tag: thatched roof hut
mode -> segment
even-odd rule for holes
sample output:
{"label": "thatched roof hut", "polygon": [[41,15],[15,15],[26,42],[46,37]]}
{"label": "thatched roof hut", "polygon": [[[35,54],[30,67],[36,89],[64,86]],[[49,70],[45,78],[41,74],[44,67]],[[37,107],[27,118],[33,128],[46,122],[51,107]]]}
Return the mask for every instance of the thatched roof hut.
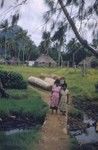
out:
{"label": "thatched roof hut", "polygon": [[42,66],[51,67],[55,67],[57,64],[49,55],[43,54],[35,61],[35,65],[38,66]]}
{"label": "thatched roof hut", "polygon": [[83,66],[84,64],[88,67],[92,67],[93,62],[94,62],[98,59],[94,56],[90,56],[92,57],[87,57],[79,63],[79,66]]}
{"label": "thatched roof hut", "polygon": [[3,59],[5,58],[0,58],[0,64],[5,64],[7,62]]}
{"label": "thatched roof hut", "polygon": [[18,62],[17,58],[13,57],[11,59],[6,62],[9,64],[14,65],[18,64]]}

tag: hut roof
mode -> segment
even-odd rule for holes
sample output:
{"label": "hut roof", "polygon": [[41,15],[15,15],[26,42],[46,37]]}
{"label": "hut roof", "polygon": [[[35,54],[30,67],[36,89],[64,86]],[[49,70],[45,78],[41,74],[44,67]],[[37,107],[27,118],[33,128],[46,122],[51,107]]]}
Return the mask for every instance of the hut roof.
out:
{"label": "hut roof", "polygon": [[0,55],[4,54],[5,49],[4,48],[0,48]]}
{"label": "hut roof", "polygon": [[34,62],[40,63],[44,63],[42,62],[46,63],[50,63],[51,61],[52,64],[56,64],[56,63],[49,55],[43,54]]}
{"label": "hut roof", "polygon": [[79,63],[79,65],[82,65],[84,62],[85,59],[85,62],[87,64],[88,64],[97,59],[96,58],[95,56],[90,56],[92,57],[87,57]]}

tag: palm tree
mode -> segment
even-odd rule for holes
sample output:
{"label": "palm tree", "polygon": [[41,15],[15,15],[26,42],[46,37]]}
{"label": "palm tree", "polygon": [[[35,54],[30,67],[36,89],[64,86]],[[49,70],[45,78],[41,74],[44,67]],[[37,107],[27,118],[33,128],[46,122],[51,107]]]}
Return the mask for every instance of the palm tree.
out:
{"label": "palm tree", "polygon": [[49,49],[51,45],[51,41],[50,32],[48,32],[44,31],[42,35],[43,43],[43,53],[48,54],[49,54]]}
{"label": "palm tree", "polygon": [[0,27],[2,31],[4,34],[5,41],[4,39],[5,43],[4,45],[5,51],[5,59],[6,61],[7,55],[6,45],[7,43],[7,36],[8,24],[8,20],[5,20],[5,21],[1,23]]}
{"label": "palm tree", "polygon": [[[74,19],[75,19],[77,18],[73,17],[71,17],[72,13],[69,14],[68,9],[67,11],[67,6],[73,5],[72,6],[72,8],[74,4],[76,6],[74,7],[79,6],[78,9],[79,7],[78,15],[76,16],[78,19],[79,20],[81,21],[81,25],[82,23],[83,17],[87,19],[88,16],[92,14],[96,13],[97,16],[98,14],[98,1],[96,0],[94,0],[94,4],[86,10],[86,11],[85,13],[84,5],[86,0],[79,0],[81,1],[73,0],[59,0],[57,1],[53,0],[55,1],[51,0],[45,0],[48,5],[50,9],[45,16],[46,20],[49,21],[49,17],[50,18],[54,19],[51,16],[55,14],[55,15],[58,14],[57,17],[58,19],[60,16],[60,12],[62,16],[62,12],[63,13],[65,17],[63,17],[63,22],[66,22],[67,21],[71,27],[76,37],[83,46],[89,50],[95,55],[98,56],[98,51],[96,51],[96,49],[88,44],[87,40],[84,39],[80,34],[75,24]],[[57,23],[55,20],[55,24]],[[55,26],[57,25],[52,25]],[[59,3],[59,7],[58,5]]]}
{"label": "palm tree", "polygon": [[[90,15],[94,14],[97,15],[98,15],[98,0],[94,0],[94,1],[93,5],[90,5],[85,12],[85,7],[84,7],[86,0],[59,0],[55,1],[57,0],[45,0],[48,4],[51,9],[52,10],[48,11],[46,17],[48,22],[50,16],[52,15],[50,14],[56,14],[56,13],[59,9],[58,17],[57,15],[57,20],[60,20],[58,19],[60,15],[59,14],[63,12],[64,16],[65,16],[63,19],[64,19],[63,21],[65,22],[65,17],[66,17],[66,18],[71,27],[73,31],[76,36],[76,37],[82,45],[92,52],[94,55],[98,56],[98,51],[96,51],[96,49],[88,44],[87,40],[83,40],[85,39],[79,34],[79,32],[76,27],[74,20],[71,18],[79,17],[77,18],[81,21],[81,25],[84,18],[88,19],[88,15],[90,19]],[[78,8],[79,12],[78,10],[78,15],[74,17],[71,17],[72,13],[69,14],[68,9],[67,11],[67,6],[71,6],[69,5],[74,5],[76,6],[74,7],[79,6]],[[21,2],[18,0],[16,0],[17,4],[16,7],[19,6],[20,6],[26,3],[28,1],[26,0],[22,0]],[[3,7],[5,0],[2,0],[1,3],[1,7]],[[54,23],[53,21],[53,27],[54,27],[56,22]],[[60,7],[56,7],[58,6],[58,3]],[[95,25],[94,25],[95,27],[97,26]],[[16,18],[18,18],[17,16]]]}

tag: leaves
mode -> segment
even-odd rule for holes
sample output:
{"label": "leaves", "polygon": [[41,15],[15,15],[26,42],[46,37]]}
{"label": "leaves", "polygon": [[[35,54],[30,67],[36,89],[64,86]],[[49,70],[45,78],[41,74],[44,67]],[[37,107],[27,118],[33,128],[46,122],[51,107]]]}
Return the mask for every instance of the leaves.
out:
{"label": "leaves", "polygon": [[76,6],[80,5],[79,4],[79,1],[81,0],[73,0],[73,4]]}
{"label": "leaves", "polygon": [[24,58],[27,59],[36,59],[38,56],[38,51],[36,45],[31,41],[30,37],[27,36],[27,32],[20,27],[16,25],[10,27],[8,27],[6,31],[5,28],[0,32],[0,47],[5,48],[5,36],[6,38],[6,44],[7,56],[10,57],[17,57],[21,60],[23,60],[23,51],[24,53]]}
{"label": "leaves", "polygon": [[78,6],[79,5],[79,1],[81,0],[67,0],[66,5],[75,4],[73,5]]}
{"label": "leaves", "polygon": [[7,29],[8,27],[8,20],[6,20],[0,24],[0,28],[3,29]]}
{"label": "leaves", "polygon": [[64,38],[65,33],[67,30],[67,24],[64,25],[61,21],[61,25],[57,28],[59,29],[54,33],[54,35],[52,39],[54,41],[58,40],[61,44],[62,43]]}
{"label": "leaves", "polygon": [[54,1],[52,0],[45,0],[45,2],[49,7],[51,10],[53,9],[54,5]]}
{"label": "leaves", "polygon": [[96,0],[93,6],[96,13],[98,16],[98,0]]}
{"label": "leaves", "polygon": [[70,5],[73,0],[67,0],[66,5]]}
{"label": "leaves", "polygon": [[16,23],[17,25],[17,23],[19,19],[19,14],[15,14],[14,16],[13,14],[12,21],[12,25],[13,27]]}
{"label": "leaves", "polygon": [[4,0],[1,0],[1,9],[4,5]]}
{"label": "leaves", "polygon": [[47,11],[43,16],[44,19],[46,23],[49,22],[51,15],[51,11]]}

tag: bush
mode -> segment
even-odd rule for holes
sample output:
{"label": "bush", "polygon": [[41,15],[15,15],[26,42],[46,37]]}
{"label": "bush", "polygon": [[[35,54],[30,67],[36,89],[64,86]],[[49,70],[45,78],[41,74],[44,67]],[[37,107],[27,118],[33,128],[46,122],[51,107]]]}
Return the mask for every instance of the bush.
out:
{"label": "bush", "polygon": [[98,92],[98,81],[95,85],[95,91]]}
{"label": "bush", "polygon": [[0,72],[0,78],[2,82],[4,88],[15,89],[26,89],[27,87],[27,82],[25,81],[24,80],[21,74],[13,72],[1,71]]}
{"label": "bush", "polygon": [[98,59],[95,60],[91,62],[91,67],[94,68],[98,67]]}
{"label": "bush", "polygon": [[73,118],[78,119],[83,119],[83,113],[79,110],[75,108],[74,108],[70,110],[69,115],[70,116]]}
{"label": "bush", "polygon": [[79,150],[79,146],[78,142],[74,137],[70,137],[70,142],[69,149],[72,150]]}

